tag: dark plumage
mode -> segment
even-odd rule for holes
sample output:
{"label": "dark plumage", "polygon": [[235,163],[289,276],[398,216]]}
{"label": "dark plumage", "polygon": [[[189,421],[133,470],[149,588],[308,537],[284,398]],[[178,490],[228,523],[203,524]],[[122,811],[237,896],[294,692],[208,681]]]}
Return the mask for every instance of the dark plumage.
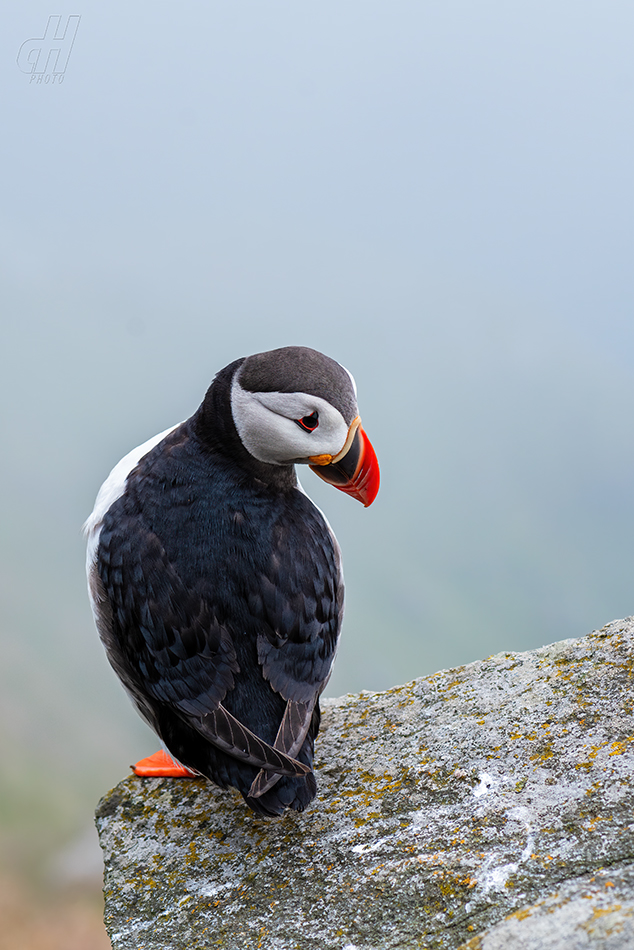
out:
{"label": "dark plumage", "polygon": [[[111,663],[142,714],[177,761],[223,786],[236,786],[254,811],[275,816],[287,807],[302,810],[317,793],[312,767],[314,739],[319,727],[319,696],[329,677],[341,625],[343,588],[338,544],[320,512],[298,487],[293,463],[284,456],[314,464],[314,456],[294,457],[304,441],[310,447],[313,434],[293,415],[294,399],[302,416],[307,406],[321,421],[321,440],[331,423],[338,439],[329,455],[318,452],[318,474],[342,488],[342,467],[324,462],[356,434],[356,399],[350,374],[332,360],[307,348],[286,348],[233,363],[218,374],[198,411],[137,458],[123,460],[103,487],[89,522],[89,584],[97,625]],[[251,430],[256,432],[253,451],[266,455],[264,433],[270,432],[269,442],[293,443],[275,462],[256,458],[244,445],[253,441]],[[365,467],[372,471],[379,489],[375,456]]]}

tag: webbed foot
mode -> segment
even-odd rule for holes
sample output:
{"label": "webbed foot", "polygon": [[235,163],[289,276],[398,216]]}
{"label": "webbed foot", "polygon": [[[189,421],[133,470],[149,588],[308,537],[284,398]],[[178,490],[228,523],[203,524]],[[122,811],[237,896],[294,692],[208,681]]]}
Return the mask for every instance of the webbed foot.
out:
{"label": "webbed foot", "polygon": [[142,777],[169,777],[188,778],[197,777],[197,773],[179,764],[167,753],[161,749],[156,753],[137,762],[132,768],[136,775]]}

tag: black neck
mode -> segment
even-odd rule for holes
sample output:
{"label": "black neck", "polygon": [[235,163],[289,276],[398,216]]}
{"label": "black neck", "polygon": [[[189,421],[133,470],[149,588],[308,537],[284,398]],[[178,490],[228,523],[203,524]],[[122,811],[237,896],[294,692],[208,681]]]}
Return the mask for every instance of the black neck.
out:
{"label": "black neck", "polygon": [[273,489],[282,490],[293,488],[298,484],[293,465],[274,465],[259,461],[246,450],[236,430],[231,408],[231,388],[234,375],[245,359],[242,358],[233,362],[218,373],[209,388],[200,407],[190,419],[192,430],[204,448],[213,453],[223,456],[257,479]]}

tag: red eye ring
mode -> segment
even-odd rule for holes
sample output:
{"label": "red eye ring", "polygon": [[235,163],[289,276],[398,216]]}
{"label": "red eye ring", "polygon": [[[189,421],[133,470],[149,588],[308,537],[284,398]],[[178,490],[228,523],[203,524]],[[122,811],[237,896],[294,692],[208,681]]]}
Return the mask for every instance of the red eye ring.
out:
{"label": "red eye ring", "polygon": [[309,415],[307,415],[298,420],[295,420],[300,427],[306,431],[311,432],[317,428],[319,424],[319,419],[317,411],[315,411]]}

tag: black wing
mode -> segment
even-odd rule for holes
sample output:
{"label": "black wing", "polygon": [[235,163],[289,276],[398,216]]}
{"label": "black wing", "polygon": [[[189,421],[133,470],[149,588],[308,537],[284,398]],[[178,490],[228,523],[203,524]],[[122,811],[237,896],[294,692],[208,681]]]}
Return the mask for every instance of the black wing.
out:
{"label": "black wing", "polygon": [[112,635],[130,673],[153,699],[171,705],[187,717],[200,717],[216,709],[228,691],[233,687],[238,665],[231,637],[215,614],[213,607],[202,598],[198,589],[186,587],[171,563],[161,542],[139,514],[127,514],[112,510],[121,507],[118,502],[105,517],[97,553],[97,569],[112,611]]}
{"label": "black wing", "polygon": [[[329,678],[342,622],[344,593],[340,549],[332,532],[321,514],[303,493],[294,493],[294,511],[276,522],[272,534],[271,555],[249,598],[250,609],[263,623],[257,639],[258,656],[265,678],[288,702],[273,746],[276,751],[294,758],[302,747],[311,725],[315,705]],[[275,785],[281,776],[279,772],[261,770],[250,787],[248,798],[259,799]]]}
{"label": "black wing", "polygon": [[265,677],[274,689],[285,699],[312,707],[317,697],[327,683],[333,662],[343,614],[343,585],[339,547],[325,520],[305,495],[296,492],[295,506],[275,523],[271,536],[271,555],[249,593],[250,612],[261,621],[257,642],[258,657]]}

